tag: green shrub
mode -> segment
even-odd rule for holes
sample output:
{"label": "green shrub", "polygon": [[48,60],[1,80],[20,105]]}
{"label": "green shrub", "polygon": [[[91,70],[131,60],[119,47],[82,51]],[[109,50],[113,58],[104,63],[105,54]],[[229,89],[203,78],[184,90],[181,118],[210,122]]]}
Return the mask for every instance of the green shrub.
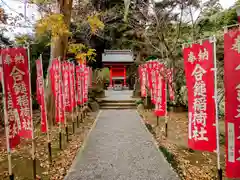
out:
{"label": "green shrub", "polygon": [[141,100],[136,100],[135,104],[137,105],[144,104],[143,100],[139,99]]}

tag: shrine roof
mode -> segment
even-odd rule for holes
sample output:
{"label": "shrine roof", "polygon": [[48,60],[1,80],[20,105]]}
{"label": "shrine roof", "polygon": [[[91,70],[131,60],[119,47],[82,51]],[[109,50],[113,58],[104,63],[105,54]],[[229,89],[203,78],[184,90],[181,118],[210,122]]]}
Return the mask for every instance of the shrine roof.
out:
{"label": "shrine roof", "polygon": [[104,50],[104,53],[102,53],[102,62],[104,63],[115,62],[113,63],[118,62],[130,63],[134,61],[133,54],[134,53],[130,50]]}

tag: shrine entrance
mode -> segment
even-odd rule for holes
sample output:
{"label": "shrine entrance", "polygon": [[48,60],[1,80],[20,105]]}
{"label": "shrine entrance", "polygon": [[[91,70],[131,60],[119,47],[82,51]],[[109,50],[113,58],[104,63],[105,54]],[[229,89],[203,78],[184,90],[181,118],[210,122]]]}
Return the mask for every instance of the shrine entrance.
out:
{"label": "shrine entrance", "polygon": [[103,66],[109,68],[110,76],[109,80],[109,84],[108,89],[119,90],[129,89],[129,86],[127,82],[127,67],[133,63],[133,54],[131,50],[105,50],[103,54],[102,53],[102,58]]}

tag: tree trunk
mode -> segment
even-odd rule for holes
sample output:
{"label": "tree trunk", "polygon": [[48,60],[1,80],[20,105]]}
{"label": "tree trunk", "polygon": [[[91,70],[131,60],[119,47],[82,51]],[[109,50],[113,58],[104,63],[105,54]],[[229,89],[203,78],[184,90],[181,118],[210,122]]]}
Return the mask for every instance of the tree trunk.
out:
{"label": "tree trunk", "polygon": [[[56,58],[56,57],[60,57],[64,58],[66,57],[68,41],[68,36],[66,35],[55,38],[52,38],[51,57]],[[57,13],[64,15],[64,21],[68,28],[69,28],[70,25],[71,15],[73,0],[57,0]]]}
{"label": "tree trunk", "polygon": [[[66,58],[67,49],[68,43],[68,35],[64,35],[64,36],[57,37],[53,37],[51,41],[51,57],[50,61],[55,58],[61,57],[62,60]],[[68,28],[69,28],[70,25],[71,15],[73,0],[57,0],[56,5],[56,13],[59,13],[63,15],[64,17],[64,21]],[[51,120],[54,125],[55,119],[55,102],[53,94],[51,88],[51,83],[50,76],[48,76],[48,81],[46,91],[47,109],[48,113],[48,117],[49,123]],[[51,61],[49,64],[49,68],[51,65]]]}

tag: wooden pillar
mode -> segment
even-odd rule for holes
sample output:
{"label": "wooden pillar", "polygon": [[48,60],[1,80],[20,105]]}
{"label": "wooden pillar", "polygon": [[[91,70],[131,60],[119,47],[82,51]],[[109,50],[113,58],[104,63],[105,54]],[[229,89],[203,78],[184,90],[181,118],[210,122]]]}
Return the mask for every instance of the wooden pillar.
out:
{"label": "wooden pillar", "polygon": [[110,80],[109,87],[112,88],[113,87],[112,80],[112,66],[110,66]]}
{"label": "wooden pillar", "polygon": [[126,87],[126,66],[124,66],[124,87]]}

